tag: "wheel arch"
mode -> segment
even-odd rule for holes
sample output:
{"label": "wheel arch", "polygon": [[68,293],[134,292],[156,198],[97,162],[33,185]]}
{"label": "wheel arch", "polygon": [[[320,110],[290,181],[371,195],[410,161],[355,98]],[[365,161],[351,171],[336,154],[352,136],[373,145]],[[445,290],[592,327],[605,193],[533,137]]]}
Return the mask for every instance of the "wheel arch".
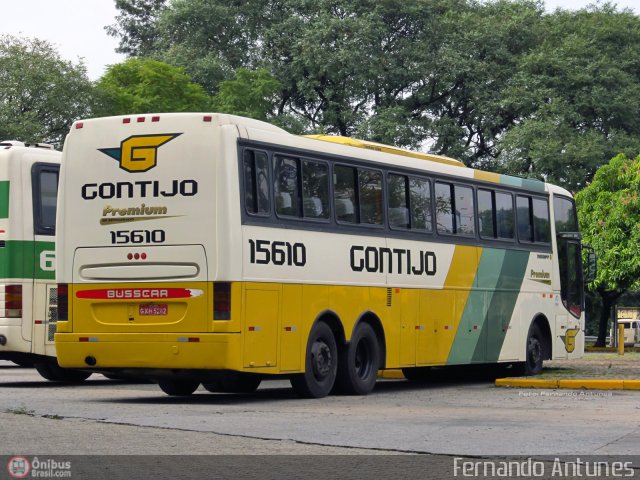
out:
{"label": "wheel arch", "polygon": [[540,313],[533,318],[529,330],[535,325],[537,325],[543,337],[543,346],[544,350],[543,355],[543,359],[548,360],[552,359],[552,344],[553,346],[550,324],[547,318],[544,314]]}
{"label": "wheel arch", "polygon": [[333,332],[337,345],[342,345],[346,343],[346,338],[345,334],[344,327],[338,315],[334,311],[330,310],[326,310],[317,315],[317,316],[313,323],[311,330],[318,322],[323,322],[327,324]]}

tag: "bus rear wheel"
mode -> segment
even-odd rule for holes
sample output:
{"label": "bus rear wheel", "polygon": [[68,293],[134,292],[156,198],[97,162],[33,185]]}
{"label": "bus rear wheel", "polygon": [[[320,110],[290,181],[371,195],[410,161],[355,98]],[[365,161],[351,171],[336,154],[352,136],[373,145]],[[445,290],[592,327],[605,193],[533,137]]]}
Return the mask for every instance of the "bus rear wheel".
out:
{"label": "bus rear wheel", "polygon": [[173,396],[188,396],[192,394],[196,391],[200,384],[198,381],[186,379],[163,379],[158,381],[158,384],[161,390],[168,395]]}
{"label": "bus rear wheel", "polygon": [[351,340],[339,357],[338,369],[336,383],[336,392],[352,395],[365,395],[371,392],[375,386],[378,371],[380,364],[380,346],[374,330],[368,323],[361,323],[357,327],[352,336]]}
{"label": "bus rear wheel", "polygon": [[80,383],[87,379],[91,374],[91,372],[61,368],[55,359],[34,363],[34,366],[40,375],[47,380],[68,383]]}
{"label": "bus rear wheel", "polygon": [[309,336],[305,358],[305,373],[291,376],[291,383],[294,390],[297,394],[305,398],[319,398],[327,396],[333,388],[336,380],[338,360],[337,347],[334,335],[330,327],[325,322],[318,322],[313,327]]}

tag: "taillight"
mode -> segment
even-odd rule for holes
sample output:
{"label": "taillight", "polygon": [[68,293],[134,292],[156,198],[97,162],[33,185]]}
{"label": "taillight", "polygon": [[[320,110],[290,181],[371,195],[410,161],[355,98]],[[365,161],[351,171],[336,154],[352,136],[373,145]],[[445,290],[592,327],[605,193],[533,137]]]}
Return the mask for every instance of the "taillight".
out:
{"label": "taillight", "polygon": [[68,321],[68,284],[64,284],[60,283],[57,287],[57,297],[58,307],[57,311],[58,315],[58,321]]}
{"label": "taillight", "polygon": [[4,318],[18,318],[22,317],[22,285],[5,285],[5,299]]}
{"label": "taillight", "polygon": [[231,320],[231,284],[226,282],[216,282],[214,285],[214,320]]}

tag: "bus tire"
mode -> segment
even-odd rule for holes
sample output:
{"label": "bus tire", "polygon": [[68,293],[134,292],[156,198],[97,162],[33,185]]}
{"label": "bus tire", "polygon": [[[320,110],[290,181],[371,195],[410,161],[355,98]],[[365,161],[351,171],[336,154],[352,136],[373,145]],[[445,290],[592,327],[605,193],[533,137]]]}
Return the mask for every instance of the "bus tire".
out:
{"label": "bus tire", "polygon": [[79,370],[61,368],[55,359],[34,363],[34,366],[39,374],[46,380],[69,383],[80,383],[87,379],[92,373]]}
{"label": "bus tire", "polygon": [[337,374],[338,358],[336,341],[332,330],[326,323],[321,321],[315,324],[311,330],[307,345],[305,359],[305,372],[291,377],[291,383],[295,392],[303,398],[321,398],[326,396],[330,393],[334,386]]}
{"label": "bus tire", "polygon": [[200,384],[199,381],[187,379],[178,379],[171,378],[167,379],[158,380],[158,384],[161,390],[168,395],[173,396],[188,396],[192,394],[196,391]]}
{"label": "bus tire", "polygon": [[203,387],[208,391],[214,393],[252,393],[257,390],[262,380],[260,376],[238,372],[234,374],[230,374],[214,381],[202,383]]}
{"label": "bus tire", "polygon": [[543,335],[538,325],[534,323],[530,328],[528,334],[526,346],[526,357],[525,361],[516,367],[523,376],[532,376],[540,374],[543,368],[544,352]]}
{"label": "bus tire", "polygon": [[351,395],[365,395],[371,392],[375,386],[381,359],[380,348],[376,333],[368,323],[360,323],[356,328],[349,343],[340,353],[339,357],[336,384],[336,392]]}

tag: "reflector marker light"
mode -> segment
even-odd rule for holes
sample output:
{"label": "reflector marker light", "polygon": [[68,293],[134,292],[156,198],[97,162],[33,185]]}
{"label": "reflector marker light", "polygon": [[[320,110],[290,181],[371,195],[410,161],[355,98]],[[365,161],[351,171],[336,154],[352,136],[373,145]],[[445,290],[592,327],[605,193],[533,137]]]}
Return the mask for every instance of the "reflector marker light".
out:
{"label": "reflector marker light", "polygon": [[293,332],[297,331],[297,328],[294,326],[286,326],[285,325],[284,330],[288,332]]}
{"label": "reflector marker light", "polygon": [[123,118],[123,124],[129,124],[131,122],[131,118]]}
{"label": "reflector marker light", "polygon": [[261,330],[261,327],[259,326],[249,326],[248,329],[248,331],[253,332],[257,332]]}
{"label": "reflector marker light", "polygon": [[160,116],[153,116],[151,120],[153,122],[158,122],[160,120]]}
{"label": "reflector marker light", "polygon": [[79,337],[79,342],[97,342],[99,341],[98,337]]}
{"label": "reflector marker light", "polygon": [[75,126],[76,129],[82,129],[84,125],[83,126],[83,122],[77,122]]}
{"label": "reflector marker light", "polygon": [[197,337],[178,337],[178,342],[187,343],[199,343],[200,339]]}
{"label": "reflector marker light", "polygon": [[145,122],[146,118],[145,120],[145,117],[137,117],[137,121],[138,123],[142,123]]}
{"label": "reflector marker light", "polygon": [[43,324],[43,320],[34,320],[34,324],[39,325]]}
{"label": "reflector marker light", "polygon": [[203,117],[203,121],[206,122],[212,122],[212,117],[213,116],[207,115]]}

